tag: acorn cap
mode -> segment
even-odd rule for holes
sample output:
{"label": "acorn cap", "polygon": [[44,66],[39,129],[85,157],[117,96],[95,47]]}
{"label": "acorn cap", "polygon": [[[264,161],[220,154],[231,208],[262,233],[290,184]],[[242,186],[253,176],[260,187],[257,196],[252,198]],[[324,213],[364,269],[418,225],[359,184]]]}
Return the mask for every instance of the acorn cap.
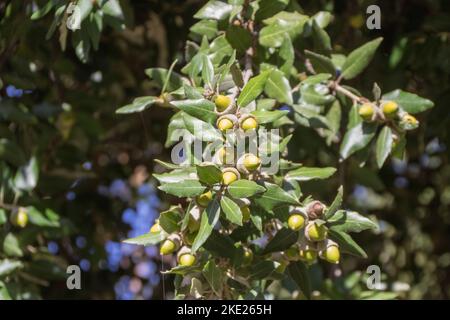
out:
{"label": "acorn cap", "polygon": [[309,203],[306,208],[306,212],[310,220],[311,219],[312,220],[317,219],[322,217],[326,208],[324,204],[319,201],[316,200]]}
{"label": "acorn cap", "polygon": [[236,175],[239,180],[241,176],[239,171],[236,168],[232,167],[227,167],[222,169],[222,173],[228,172],[232,172],[236,174]]}
{"label": "acorn cap", "polygon": [[167,237],[167,240],[171,240],[175,245],[176,247],[176,249],[177,251],[180,246],[181,241],[181,237],[177,234],[172,234]]}

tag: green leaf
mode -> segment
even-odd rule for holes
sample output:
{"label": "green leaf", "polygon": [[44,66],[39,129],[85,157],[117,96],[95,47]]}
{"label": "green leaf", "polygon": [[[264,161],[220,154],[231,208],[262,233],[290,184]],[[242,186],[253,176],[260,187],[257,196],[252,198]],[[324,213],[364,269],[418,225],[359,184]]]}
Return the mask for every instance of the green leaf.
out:
{"label": "green leaf", "polygon": [[362,149],[367,146],[374,137],[376,132],[377,124],[361,122],[352,128],[347,131],[343,139],[342,143],[340,147],[340,154],[342,159],[346,159],[357,151]]}
{"label": "green leaf", "polygon": [[258,2],[259,6],[259,7],[256,13],[255,19],[259,21],[260,21],[273,16],[282,10],[289,4],[290,0],[262,0]]}
{"label": "green leaf", "polygon": [[246,106],[251,102],[255,100],[263,91],[267,80],[272,70],[267,70],[250,79],[244,87],[237,100],[237,104],[242,108]]}
{"label": "green leaf", "polygon": [[340,249],[342,252],[354,255],[358,257],[367,258],[367,255],[365,251],[353,240],[351,236],[344,232],[342,232],[330,229],[329,232],[329,237],[339,245]]}
{"label": "green leaf", "polygon": [[155,104],[156,103],[160,103],[163,101],[159,98],[154,96],[144,96],[146,97],[141,97],[134,99],[132,103],[124,106],[116,110],[116,113],[121,114],[125,114],[132,113],[141,112],[149,108]]}
{"label": "green leaf", "polygon": [[220,202],[221,206],[222,209],[225,214],[226,218],[231,222],[240,226],[242,226],[242,213],[239,206],[232,200],[229,198],[225,196],[223,196]]}
{"label": "green leaf", "polygon": [[290,276],[297,285],[304,295],[309,299],[311,298],[311,286],[309,278],[308,268],[307,267],[303,262],[299,261],[293,261],[295,262],[291,262],[288,266],[288,271]]}
{"label": "green leaf", "polygon": [[159,232],[155,233],[148,233],[137,237],[124,240],[123,241],[124,243],[140,245],[148,246],[151,245],[155,245],[163,241],[166,237],[165,233],[163,232]]}
{"label": "green leaf", "polygon": [[228,236],[222,234],[215,230],[213,230],[208,239],[204,244],[203,247],[205,249],[209,252],[217,256],[227,258],[237,262],[239,259],[238,255],[242,255],[242,250],[238,250],[235,246],[235,241]]}
{"label": "green leaf", "polygon": [[199,181],[195,180],[183,180],[185,181],[180,181],[176,183],[166,183],[160,186],[159,189],[167,193],[174,195],[178,197],[193,197],[198,195],[204,192],[205,188]]}
{"label": "green leaf", "polygon": [[32,157],[26,165],[19,167],[14,180],[14,186],[20,190],[29,191],[33,190],[36,186],[38,181],[39,171],[38,161],[37,161],[36,157]]}
{"label": "green leaf", "polygon": [[296,243],[299,237],[299,233],[291,230],[292,229],[283,228],[278,231],[273,238],[272,238],[264,249],[262,253],[263,255],[269,253],[281,251],[283,251],[289,248],[295,243]]}
{"label": "green leaf", "polygon": [[387,126],[384,126],[379,135],[376,144],[376,160],[378,168],[381,168],[389,155],[392,149],[393,140],[393,136],[391,128]]}
{"label": "green leaf", "polygon": [[300,181],[307,181],[317,179],[326,179],[333,175],[336,171],[336,169],[332,167],[319,168],[311,167],[302,167],[295,170],[291,171],[286,175],[286,179],[290,179]]}
{"label": "green leaf", "polygon": [[58,216],[51,209],[47,208],[43,210],[39,210],[39,209],[35,207],[29,206],[28,208],[27,206],[27,211],[30,222],[31,223],[38,226],[45,227],[53,227],[55,228],[60,227],[60,224]]}
{"label": "green leaf", "polygon": [[314,70],[319,73],[326,73],[330,74],[334,76],[336,72],[336,69],[331,59],[323,55],[309,51],[310,50],[305,50],[305,54],[311,61],[314,67]]}
{"label": "green leaf", "polygon": [[222,139],[222,135],[220,131],[215,128],[212,124],[203,121],[199,119],[188,114],[184,113],[182,117],[186,128],[189,132],[195,136],[198,140],[206,142],[214,142]]}
{"label": "green leaf", "polygon": [[252,40],[252,36],[250,32],[246,29],[240,26],[230,25],[227,29],[225,35],[226,39],[232,48],[236,50],[241,53],[243,53],[251,46]]}
{"label": "green leaf", "polygon": [[283,190],[282,188],[275,184],[267,183],[266,181],[265,186],[267,191],[259,195],[255,199],[255,203],[263,209],[269,213],[273,212],[273,209],[281,206],[294,205],[298,205],[298,200],[290,194]]}
{"label": "green leaf", "polygon": [[259,262],[251,265],[250,270],[250,275],[251,279],[258,280],[260,280],[268,277],[275,272],[276,268],[280,264],[273,261],[261,261]]}
{"label": "green leaf", "polygon": [[330,37],[326,31],[318,25],[318,23],[314,20],[313,19],[312,26],[312,33],[314,44],[315,47],[319,49],[319,51],[328,53],[332,50]]}
{"label": "green leaf", "polygon": [[262,46],[269,47],[280,47],[284,40],[284,36],[287,34],[293,39],[303,31],[304,24],[308,21],[308,17],[300,14],[296,12],[287,12],[283,11],[270,18],[264,20],[264,23],[268,25],[264,27],[260,30],[259,37],[259,42]]}
{"label": "green leaf", "polygon": [[170,172],[159,174],[154,174],[153,176],[161,183],[176,183],[191,179],[191,180],[196,178],[195,171],[195,169],[190,167],[184,167],[186,168],[176,169]]}
{"label": "green leaf", "polygon": [[180,226],[181,218],[180,211],[179,207],[174,207],[171,209],[167,210],[163,212],[161,212],[159,219],[159,223],[162,229],[169,234],[180,231]]}
{"label": "green leaf", "polygon": [[217,223],[219,219],[220,215],[220,206],[217,197],[209,203],[206,209],[202,211],[200,226],[198,233],[192,245],[191,251],[194,253],[205,243],[209,237],[214,227]]}
{"label": "green leaf", "polygon": [[258,193],[264,192],[266,189],[262,186],[253,181],[242,179],[241,179],[231,183],[228,187],[228,192],[232,197],[237,198],[241,198],[250,197]]}
{"label": "green leaf", "polygon": [[233,8],[233,6],[224,2],[215,0],[212,0],[205,4],[194,16],[194,18],[199,19],[203,19],[222,20],[226,18],[231,12]]}
{"label": "green leaf", "polygon": [[216,165],[212,164],[202,164],[197,166],[196,165],[197,174],[201,182],[210,185],[212,185],[220,182],[222,178],[222,172]]}
{"label": "green leaf", "polygon": [[189,99],[187,100],[172,101],[171,104],[181,110],[192,116],[211,124],[215,123],[217,116],[214,103],[208,100],[204,99]]}
{"label": "green leaf", "polygon": [[212,63],[211,60],[208,55],[204,54],[203,56],[202,54],[203,63],[202,74],[202,78],[205,84],[206,84],[211,88],[212,88],[212,84],[214,77],[214,68]]}
{"label": "green leaf", "polygon": [[44,5],[39,8],[35,11],[33,13],[30,18],[32,20],[36,20],[41,18],[50,12],[51,10],[55,5],[55,1],[46,1]]}
{"label": "green leaf", "polygon": [[330,205],[325,214],[326,219],[328,219],[330,218],[338,211],[342,204],[343,200],[343,186],[340,186],[338,190],[338,192],[332,204]]}
{"label": "green leaf", "polygon": [[224,276],[220,267],[216,265],[217,264],[213,261],[208,261],[205,266],[202,272],[207,281],[216,295],[221,296],[222,294],[222,289],[224,280]]}
{"label": "green leaf", "polygon": [[7,221],[6,211],[5,210],[0,208],[0,226],[1,226],[7,222]]}
{"label": "green leaf", "polygon": [[288,80],[281,71],[277,70],[273,70],[268,78],[266,82],[265,88],[264,90],[267,96],[271,98],[276,98],[278,102],[283,103],[292,104],[293,102],[292,94],[292,90]]}
{"label": "green leaf", "polygon": [[365,217],[356,212],[343,210],[339,210],[331,217],[327,220],[327,224],[329,228],[336,231],[346,232],[360,232],[369,229],[377,229],[378,227],[376,223]]}
{"label": "green leaf", "polygon": [[23,267],[23,263],[21,261],[8,259],[4,259],[0,260],[0,277],[3,277],[13,272],[14,271]]}
{"label": "green leaf", "polygon": [[19,240],[17,238],[13,233],[8,233],[4,239],[3,242],[3,252],[8,256],[20,257],[23,256],[23,252],[20,246]]}
{"label": "green leaf", "polygon": [[202,36],[206,36],[209,40],[213,38],[216,34],[218,30],[218,25],[217,21],[213,20],[201,20],[192,26],[190,29],[191,32],[198,34]]}
{"label": "green leaf", "polygon": [[396,90],[386,94],[382,96],[382,100],[387,101],[391,100],[396,102],[403,110],[409,113],[414,114],[422,112],[427,110],[433,107],[434,103],[427,99],[418,96],[418,95],[402,91],[403,90]]}
{"label": "green leaf", "polygon": [[377,49],[382,42],[383,38],[381,37],[369,42],[350,53],[345,62],[342,68],[341,76],[345,79],[349,80],[354,78],[358,75],[365,69],[372,59]]}
{"label": "green leaf", "polygon": [[279,110],[269,111],[257,110],[250,113],[255,116],[259,124],[264,124],[271,123],[281,118],[289,113],[289,111],[285,110]]}

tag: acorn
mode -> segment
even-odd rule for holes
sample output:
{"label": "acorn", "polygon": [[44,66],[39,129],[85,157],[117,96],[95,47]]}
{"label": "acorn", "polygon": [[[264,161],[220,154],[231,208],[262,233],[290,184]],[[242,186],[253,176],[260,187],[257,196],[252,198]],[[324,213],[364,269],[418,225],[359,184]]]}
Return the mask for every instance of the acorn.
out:
{"label": "acorn", "polygon": [[19,207],[19,208],[13,211],[10,217],[10,220],[13,225],[21,228],[27,227],[26,226],[28,222],[28,214],[27,209],[23,207]]}
{"label": "acorn", "polygon": [[285,261],[280,261],[278,266],[275,269],[276,272],[280,273],[284,273],[286,271],[286,267],[287,267],[289,263]]}
{"label": "acorn", "polygon": [[297,231],[301,229],[305,224],[305,219],[301,214],[295,213],[297,214],[292,214],[288,219],[288,224],[289,228],[295,231]]}
{"label": "acorn", "polygon": [[243,259],[243,266],[250,265],[253,260],[254,255],[253,254],[252,250],[249,248],[244,248]]}
{"label": "acorn", "polygon": [[251,215],[250,208],[248,206],[244,206],[240,208],[242,216],[242,220],[244,223],[249,221],[251,217]]}
{"label": "acorn", "polygon": [[227,114],[219,117],[216,122],[216,125],[219,130],[225,133],[227,131],[233,129],[235,125],[237,122],[237,118],[235,115]]}
{"label": "acorn", "polygon": [[415,117],[407,113],[403,115],[400,122],[401,127],[406,130],[411,130],[417,128],[419,124],[419,122]]}
{"label": "acorn", "polygon": [[185,246],[180,249],[177,254],[177,260],[180,266],[190,267],[191,266],[196,263],[196,257],[192,254],[190,249],[189,248]]}
{"label": "acorn", "polygon": [[171,254],[177,250],[179,250],[178,249],[180,245],[180,238],[178,235],[174,234],[172,234],[164,241],[160,247],[160,254],[163,255],[167,255]]}
{"label": "acorn", "polygon": [[155,224],[154,223],[150,229],[150,233],[157,233],[161,231],[162,229],[159,223],[159,221],[156,221]]}
{"label": "acorn", "polygon": [[381,107],[384,115],[389,118],[393,118],[397,113],[399,109],[398,105],[396,102],[392,101],[386,101],[388,102],[384,102]]}
{"label": "acorn", "polygon": [[228,185],[236,181],[240,178],[240,176],[239,171],[234,168],[230,167],[228,168],[224,168],[222,171],[222,182],[224,185]]}
{"label": "acorn", "polygon": [[319,257],[333,264],[338,264],[340,259],[340,252],[338,244],[331,240],[327,240],[325,246],[325,248],[319,252]]}
{"label": "acorn", "polygon": [[317,259],[317,251],[315,250],[311,247],[307,245],[304,245],[299,251],[299,259],[306,262],[306,263],[311,264]]}
{"label": "acorn", "polygon": [[316,242],[318,241],[322,241],[326,238],[328,233],[328,229],[325,225],[321,224],[320,225],[314,222],[309,222],[305,229],[305,237],[310,241]]}
{"label": "acorn", "polygon": [[232,100],[231,99],[229,96],[221,95],[217,95],[214,101],[216,108],[218,112],[222,112],[226,110],[230,105]]}
{"label": "acorn", "polygon": [[245,132],[249,131],[250,130],[254,130],[258,128],[258,123],[256,119],[257,118],[250,114],[244,114],[246,115],[241,115],[241,117],[239,119],[239,124],[241,129]]}
{"label": "acorn", "polygon": [[313,201],[307,205],[306,210],[308,217],[312,220],[320,218],[323,216],[325,208],[325,205],[319,201]]}
{"label": "acorn", "polygon": [[242,172],[246,174],[256,170],[260,167],[261,163],[261,159],[257,156],[253,154],[249,153],[246,153],[239,158],[237,162],[237,168]]}
{"label": "acorn", "polygon": [[373,104],[371,103],[365,103],[359,107],[358,113],[364,121],[370,122],[374,120],[375,110],[375,108]]}
{"label": "acorn", "polygon": [[213,196],[212,192],[210,190],[196,197],[196,201],[199,206],[203,207],[207,207],[211,200],[212,200]]}

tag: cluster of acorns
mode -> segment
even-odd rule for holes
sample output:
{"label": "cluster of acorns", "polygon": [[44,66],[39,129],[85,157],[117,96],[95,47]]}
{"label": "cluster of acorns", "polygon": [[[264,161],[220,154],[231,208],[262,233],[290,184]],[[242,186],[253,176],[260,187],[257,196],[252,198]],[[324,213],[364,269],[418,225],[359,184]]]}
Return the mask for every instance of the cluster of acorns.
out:
{"label": "cluster of acorns", "polygon": [[[195,201],[196,205],[189,213],[189,221],[186,230],[179,234],[171,234],[162,243],[160,247],[160,255],[167,255],[177,252],[177,261],[180,266],[188,267],[194,265],[196,261],[196,256],[191,252],[190,248],[197,234],[200,224],[200,219],[201,213],[208,205],[213,198],[213,192],[209,190],[196,197]],[[249,153],[244,154],[235,161],[234,156],[234,148],[228,147],[222,147],[217,152],[217,162],[225,167],[222,168],[222,187],[225,188],[242,177],[253,173],[259,169],[261,165],[261,159],[256,155]],[[217,128],[224,134],[229,130],[241,130],[246,133],[252,130],[256,130],[258,127],[257,119],[251,114],[241,114],[237,110],[236,105],[229,96],[217,95],[214,100],[217,114],[220,115],[216,123]],[[250,221],[250,201],[247,199],[239,199],[238,203],[242,214],[242,219],[244,223]],[[249,264],[253,259],[253,253],[250,249],[244,248],[244,264]],[[163,232],[158,220],[150,229],[151,233]]]}
{"label": "cluster of acorns", "polygon": [[378,105],[374,103],[370,102],[366,102],[359,106],[358,112],[362,119],[367,122],[372,122],[379,121],[383,122],[389,120],[396,121],[399,126],[405,130],[409,130],[417,128],[419,124],[418,120],[413,116],[401,109],[397,103],[393,101],[381,101]]}
{"label": "cluster of acorns", "polygon": [[303,234],[298,243],[293,246],[284,252],[285,256],[290,260],[302,260],[309,264],[315,262],[318,257],[334,264],[339,263],[340,257],[340,252],[338,244],[328,238],[328,229],[323,218],[325,210],[325,206],[319,201],[312,201],[304,208],[296,207],[291,210],[288,220],[288,225],[291,230],[302,232]]}

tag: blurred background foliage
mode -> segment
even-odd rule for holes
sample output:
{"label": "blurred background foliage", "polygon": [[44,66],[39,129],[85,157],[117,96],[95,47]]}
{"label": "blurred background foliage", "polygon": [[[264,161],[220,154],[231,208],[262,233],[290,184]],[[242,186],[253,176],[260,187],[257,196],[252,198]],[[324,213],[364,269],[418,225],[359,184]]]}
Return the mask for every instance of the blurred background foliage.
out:
{"label": "blurred background foliage", "polygon": [[[150,67],[167,67],[178,58],[177,71],[183,66],[185,41],[195,36],[188,29],[196,22],[192,15],[206,2],[201,0],[79,1],[90,7],[80,29],[73,31],[66,28],[68,1],[5,1],[0,2],[0,176],[1,180],[0,209],[0,299],[55,298],[112,299],[171,298],[171,279],[162,279],[159,271],[175,264],[169,257],[162,260],[154,247],[142,248],[121,244],[121,240],[147,232],[159,212],[170,204],[156,189],[151,174],[163,170],[153,159],[170,160],[170,150],[163,149],[171,110],[160,108],[129,116],[117,115],[113,112],[138,96],[156,95],[158,86],[146,77],[144,69]],[[308,15],[323,10],[332,12],[334,20],[327,29],[338,51],[346,52],[379,35],[385,39],[372,64],[357,81],[364,95],[369,96],[375,80],[384,92],[400,87],[435,101],[435,107],[419,117],[421,128],[409,134],[406,161],[390,161],[379,173],[372,162],[362,169],[354,159],[339,163],[337,146],[329,146],[313,131],[303,127],[297,129],[289,147],[291,160],[314,166],[339,166],[340,173],[332,181],[303,183],[303,191],[331,202],[339,185],[343,184],[346,191],[346,206],[371,216],[380,224],[380,232],[355,236],[370,256],[365,260],[346,256],[340,270],[312,268],[313,286],[326,298],[352,298],[364,296],[368,265],[379,265],[383,274],[383,288],[395,292],[402,299],[448,299],[450,295],[450,184],[449,143],[450,117],[448,111],[450,96],[450,3],[444,0],[348,1],[302,0],[298,2]],[[68,264],[79,264],[82,270],[82,290],[66,290],[66,269]],[[382,30],[368,30],[365,25],[367,6],[373,4],[381,6]],[[29,222],[23,229],[8,222],[18,207],[27,207]],[[274,298],[287,297],[282,284],[278,283],[270,288]],[[331,276],[325,281],[322,272],[329,272]]]}

